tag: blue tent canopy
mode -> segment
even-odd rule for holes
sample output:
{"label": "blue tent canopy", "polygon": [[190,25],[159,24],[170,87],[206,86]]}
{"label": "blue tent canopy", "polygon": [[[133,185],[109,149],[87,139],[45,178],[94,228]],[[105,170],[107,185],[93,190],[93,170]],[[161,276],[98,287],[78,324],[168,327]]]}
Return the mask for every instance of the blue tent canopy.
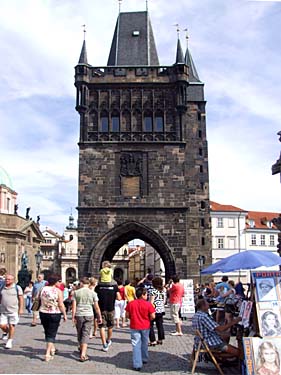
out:
{"label": "blue tent canopy", "polygon": [[270,267],[274,266],[281,265],[281,257],[275,254],[270,251],[258,250],[251,250],[247,251],[244,251],[233,255],[223,259],[202,270],[202,274],[212,274],[218,272],[226,273],[229,272],[242,270],[255,269],[261,267]]}

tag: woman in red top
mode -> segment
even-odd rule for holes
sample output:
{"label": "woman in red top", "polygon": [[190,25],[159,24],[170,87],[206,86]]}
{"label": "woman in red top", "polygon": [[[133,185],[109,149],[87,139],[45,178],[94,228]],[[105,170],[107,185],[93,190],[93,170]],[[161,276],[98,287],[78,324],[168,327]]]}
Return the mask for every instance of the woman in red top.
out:
{"label": "woman in red top", "polygon": [[126,299],[125,296],[125,289],[121,280],[117,280],[118,290],[120,294],[121,298],[121,300],[117,300],[116,298],[115,305],[115,313],[116,327],[119,328],[120,328],[120,317],[122,321],[122,327],[126,327],[125,316]]}

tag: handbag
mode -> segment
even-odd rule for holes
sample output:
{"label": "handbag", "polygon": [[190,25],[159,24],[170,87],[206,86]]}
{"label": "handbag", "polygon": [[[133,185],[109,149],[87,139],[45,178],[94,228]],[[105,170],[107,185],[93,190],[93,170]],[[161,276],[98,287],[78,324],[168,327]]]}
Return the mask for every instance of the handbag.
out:
{"label": "handbag", "polygon": [[35,298],[34,302],[33,302],[31,310],[34,311],[39,311],[41,304],[41,299],[39,298]]}
{"label": "handbag", "polygon": [[41,304],[41,292],[43,288],[41,288],[37,296],[38,297],[35,297],[34,301],[31,308],[32,311],[39,311]]}

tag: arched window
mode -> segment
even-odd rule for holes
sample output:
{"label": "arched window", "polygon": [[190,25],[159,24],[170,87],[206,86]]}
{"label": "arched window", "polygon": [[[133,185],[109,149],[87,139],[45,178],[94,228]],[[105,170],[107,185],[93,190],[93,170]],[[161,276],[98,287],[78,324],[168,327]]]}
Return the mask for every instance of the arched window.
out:
{"label": "arched window", "polygon": [[100,117],[100,132],[108,132],[109,130],[109,120],[107,112],[102,112],[101,116]]}
{"label": "arched window", "polygon": [[114,112],[111,117],[111,131],[114,132],[120,132],[120,116],[118,112]]}
{"label": "arched window", "polygon": [[153,118],[151,113],[150,112],[146,112],[144,115],[144,126],[143,131],[146,132],[152,132],[153,130]]}
{"label": "arched window", "polygon": [[162,113],[161,112],[157,112],[155,117],[155,121],[154,130],[156,132],[164,132],[164,118]]}
{"label": "arched window", "polygon": [[89,130],[96,131],[98,131],[98,113],[95,111],[91,111],[90,113],[90,117]]}

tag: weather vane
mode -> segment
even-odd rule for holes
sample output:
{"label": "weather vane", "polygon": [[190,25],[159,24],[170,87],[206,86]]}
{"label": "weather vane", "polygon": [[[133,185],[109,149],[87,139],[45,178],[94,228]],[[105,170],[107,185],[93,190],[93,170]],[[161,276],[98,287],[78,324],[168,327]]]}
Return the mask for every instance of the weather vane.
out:
{"label": "weather vane", "polygon": [[122,0],[118,0],[119,4],[119,13],[121,13]]}
{"label": "weather vane", "polygon": [[85,40],[86,32],[86,25],[84,24],[83,26],[82,24],[84,36],[84,40]]}
{"label": "weather vane", "polygon": [[172,26],[175,26],[177,29],[178,40],[180,37],[180,25],[177,23]]}
{"label": "weather vane", "polygon": [[189,33],[188,35],[188,28],[184,28],[186,29],[182,30],[186,32],[186,44],[188,48]]}
{"label": "weather vane", "polygon": [[148,11],[148,0],[146,0],[146,11]]}

